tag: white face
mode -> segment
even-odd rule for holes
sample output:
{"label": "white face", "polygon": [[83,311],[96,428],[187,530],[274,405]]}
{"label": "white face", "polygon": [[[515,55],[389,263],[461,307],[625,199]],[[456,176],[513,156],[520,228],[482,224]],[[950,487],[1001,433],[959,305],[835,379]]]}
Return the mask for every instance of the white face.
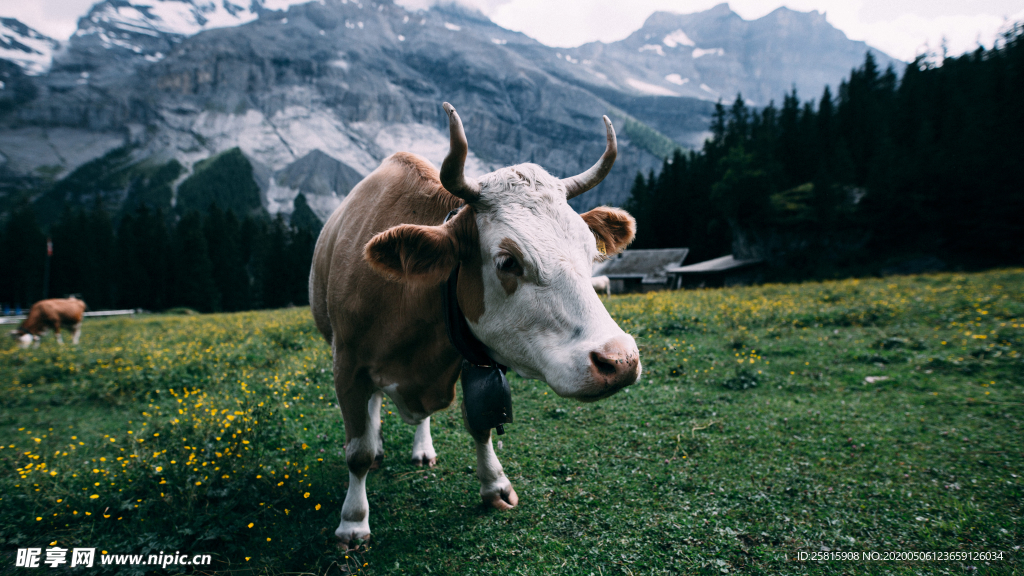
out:
{"label": "white face", "polygon": [[582,218],[567,203],[561,182],[536,165],[525,164],[499,170],[481,178],[481,200],[475,204],[481,253],[484,300],[483,312],[475,322],[468,318],[471,331],[491,349],[494,359],[514,369],[521,376],[543,380],[559,395],[593,400],[605,397],[638,380],[641,370],[636,342],[614,322],[591,285],[592,262],[599,256],[594,235]]}
{"label": "white face", "polygon": [[20,348],[27,349],[32,343],[34,339],[32,334],[26,333],[15,338],[18,340]]}

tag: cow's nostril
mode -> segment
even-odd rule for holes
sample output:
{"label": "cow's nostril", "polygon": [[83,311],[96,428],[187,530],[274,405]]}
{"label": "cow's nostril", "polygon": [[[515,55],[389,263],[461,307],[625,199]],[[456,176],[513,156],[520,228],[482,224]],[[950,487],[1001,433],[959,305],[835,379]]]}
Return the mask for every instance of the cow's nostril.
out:
{"label": "cow's nostril", "polygon": [[592,362],[599,374],[607,376],[614,376],[618,371],[614,361],[601,355],[599,352],[591,352],[590,356]]}

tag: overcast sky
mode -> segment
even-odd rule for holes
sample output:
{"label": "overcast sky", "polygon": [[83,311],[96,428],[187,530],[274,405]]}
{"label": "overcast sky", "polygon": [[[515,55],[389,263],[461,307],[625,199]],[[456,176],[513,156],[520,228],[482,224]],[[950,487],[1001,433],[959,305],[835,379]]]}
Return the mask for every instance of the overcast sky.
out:
{"label": "overcast sky", "polygon": [[[988,48],[1007,21],[1024,21],[1024,0],[731,0],[729,6],[746,20],[758,18],[783,5],[795,10],[824,12],[829,22],[856,40],[861,40],[902,60],[909,60],[927,48],[938,50],[945,36],[950,54],[957,54],[976,48],[979,41]],[[622,39],[638,28],[652,12],[659,10],[687,13],[705,10],[717,4],[717,0],[457,0],[463,4],[477,8],[501,26],[522,32],[548,45],[570,47],[596,40],[608,42]],[[75,29],[77,19],[88,11],[94,0],[0,0],[0,16],[14,17],[52,37],[66,40]],[[395,0],[399,4],[412,8],[425,8],[438,0]],[[265,4],[278,6],[299,1],[295,0],[267,0]],[[143,5],[161,0],[130,0]],[[246,0],[234,0],[236,4],[244,4]]]}

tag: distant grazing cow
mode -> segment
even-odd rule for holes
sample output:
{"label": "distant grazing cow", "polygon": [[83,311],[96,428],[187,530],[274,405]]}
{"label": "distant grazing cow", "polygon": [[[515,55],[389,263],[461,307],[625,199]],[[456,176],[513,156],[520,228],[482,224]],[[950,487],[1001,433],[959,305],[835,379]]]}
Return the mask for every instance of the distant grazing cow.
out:
{"label": "distant grazing cow", "polygon": [[60,331],[62,326],[74,329],[73,340],[74,346],[79,343],[81,324],[86,305],[82,300],[72,297],[65,299],[49,299],[36,302],[31,308],[26,318],[18,329],[10,332],[11,336],[19,341],[21,348],[26,348],[34,341],[37,347],[44,330],[51,329],[55,332],[58,342],[63,346],[63,341]]}
{"label": "distant grazing cow", "polygon": [[608,276],[604,275],[592,277],[591,282],[593,289],[599,294],[603,293],[606,295],[611,295],[610,282]]}
{"label": "distant grazing cow", "polygon": [[[310,302],[316,325],[332,347],[334,383],[345,426],[349,485],[336,535],[343,544],[370,536],[365,476],[383,457],[380,412],[383,394],[388,394],[405,423],[416,426],[411,461],[432,466],[437,460],[430,433],[430,415],[454,402],[463,357],[447,337],[443,305],[445,280],[454,281],[447,310],[455,309],[493,360],[525,377],[546,381],[558,395],[588,401],[602,399],[637,381],[642,372],[637,345],[613,320],[590,285],[592,262],[620,251],[634,238],[635,220],[622,210],[602,206],[580,215],[566,201],[597,185],[610,170],[617,152],[614,130],[606,116],[607,148],[598,163],[580,175],[560,180],[534,164],[518,164],[471,180],[463,174],[468,147],[462,123],[454,108],[445,103],[450,125],[450,150],[439,171],[423,157],[402,152],[392,155],[350,192],[326,223],[316,245],[310,279]],[[492,448],[491,431],[470,428],[464,404],[462,413],[476,445],[480,495],[486,504],[502,510],[513,508],[519,500]],[[461,207],[458,213],[445,222],[447,213]]]}

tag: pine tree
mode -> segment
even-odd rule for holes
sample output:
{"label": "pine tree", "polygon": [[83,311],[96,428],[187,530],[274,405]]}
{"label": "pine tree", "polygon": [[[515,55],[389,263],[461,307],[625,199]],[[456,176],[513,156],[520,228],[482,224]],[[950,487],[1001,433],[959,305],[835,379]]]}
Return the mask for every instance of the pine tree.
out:
{"label": "pine tree", "polygon": [[43,297],[43,278],[46,254],[46,238],[41,230],[34,209],[26,204],[11,212],[6,222],[0,241],[0,256],[3,260],[3,273],[0,273],[0,302],[9,303],[12,307],[19,306],[24,309]]}
{"label": "pine tree", "polygon": [[688,171],[687,158],[678,148],[668,160],[664,161],[661,173],[658,178],[652,196],[651,224],[655,231],[656,247],[663,248],[684,247],[688,245],[690,233],[690,214],[687,210],[687,195],[686,176]]}
{"label": "pine tree", "polygon": [[254,248],[254,254],[256,273],[256,280],[261,308],[279,308],[292,303],[293,291],[290,289],[291,283],[289,276],[293,269],[289,260],[289,228],[279,213],[273,220],[265,221],[260,225]]}
{"label": "pine tree", "polygon": [[134,214],[125,215],[121,220],[117,235],[115,251],[117,255],[116,284],[116,297],[119,307],[134,308],[156,311],[172,306],[175,282],[175,257],[165,215],[160,210],[152,211],[145,205],[141,205]]}
{"label": "pine tree", "polygon": [[245,261],[242,257],[241,238],[241,228],[232,211],[223,212],[213,203],[204,219],[203,228],[211,262],[214,283],[220,296],[221,309],[228,311],[244,310],[250,306],[250,283]]}
{"label": "pine tree", "polygon": [[74,209],[65,212],[51,228],[54,253],[51,261],[50,282],[50,297],[75,294],[82,298],[94,309],[111,308],[114,304],[114,281],[108,269],[114,254],[114,237],[112,224],[105,211],[98,209],[87,212],[81,209]]}
{"label": "pine tree", "polygon": [[210,259],[208,245],[203,231],[202,218],[197,211],[188,211],[176,225],[174,243],[175,261],[174,272],[175,288],[173,304],[188,307],[203,312],[220,310],[220,295],[214,280],[212,263]]}
{"label": "pine tree", "polygon": [[309,278],[313,254],[317,238],[313,231],[309,229],[292,227],[291,236],[288,248],[290,269],[287,276],[290,281],[288,302],[296,305],[307,305],[309,301]]}
{"label": "pine tree", "polygon": [[637,225],[637,232],[631,247],[637,249],[653,248],[657,246],[656,232],[652,218],[652,189],[655,185],[655,178],[652,170],[646,182],[642,174],[638,172],[631,190],[631,195],[623,207],[635,218]]}
{"label": "pine tree", "polygon": [[729,112],[724,141],[725,141],[725,148],[728,150],[736,146],[746,146],[750,133],[750,112],[745,103],[741,95],[738,93],[736,99],[730,109]]}
{"label": "pine tree", "polygon": [[305,195],[300,192],[293,201],[293,211],[289,219],[290,223],[293,228],[307,230],[315,236],[318,236],[323,224],[317,216],[309,206]]}

